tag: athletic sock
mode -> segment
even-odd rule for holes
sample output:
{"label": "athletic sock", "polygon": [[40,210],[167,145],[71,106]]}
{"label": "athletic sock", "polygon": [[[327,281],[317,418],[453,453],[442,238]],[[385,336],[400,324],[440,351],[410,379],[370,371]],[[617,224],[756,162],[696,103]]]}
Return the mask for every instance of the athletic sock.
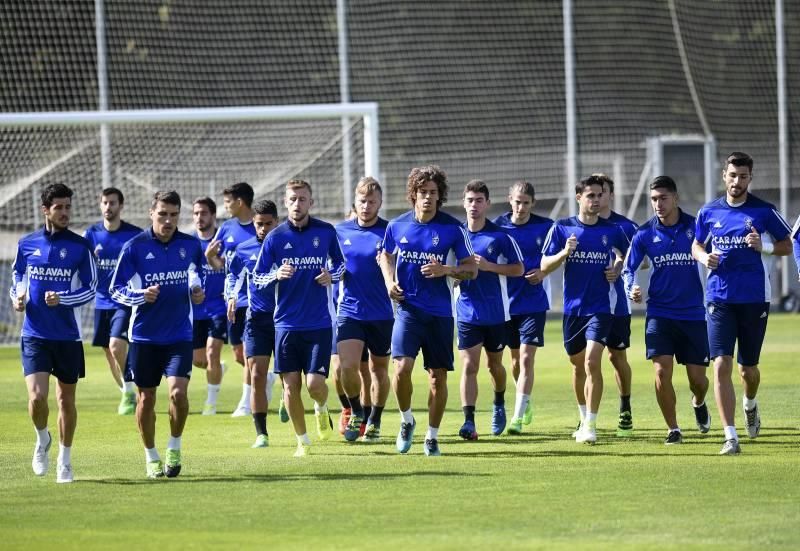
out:
{"label": "athletic sock", "polygon": [[404,423],[412,423],[414,420],[411,408],[407,409],[409,410],[404,411],[400,411],[403,424]]}
{"label": "athletic sock", "polygon": [[350,409],[350,401],[346,394],[340,394],[338,395],[342,408],[349,409]]}
{"label": "athletic sock", "polygon": [[725,440],[730,440],[732,439],[738,441],[738,436],[736,430],[734,426],[725,426],[724,429]]}
{"label": "athletic sock", "polygon": [[242,395],[240,401],[240,405],[245,407],[249,406],[250,402],[251,389],[251,385],[243,383],[242,388]]}
{"label": "athletic sock", "polygon": [[146,461],[149,462],[155,461],[159,461],[160,457],[156,448],[152,448],[145,448]]}
{"label": "athletic sock", "polygon": [[695,402],[695,398],[693,395],[692,400],[692,406],[695,408],[699,408],[705,405],[705,400],[702,402],[698,404]]}
{"label": "athletic sock", "polygon": [[756,398],[750,399],[745,396],[743,399],[743,404],[744,408],[748,410],[753,410],[756,406],[757,408],[757,402]]}
{"label": "athletic sock", "polygon": [[464,414],[465,422],[473,422],[474,424],[474,420],[475,406],[464,406],[463,405],[462,410]]}
{"label": "athletic sock", "polygon": [[47,427],[40,429],[35,429],[37,436],[37,446],[43,447],[43,448],[47,446],[51,439],[49,432]]}
{"label": "athletic sock", "polygon": [[125,381],[122,388],[122,392],[127,393],[131,393],[135,392],[135,383],[132,381]]}
{"label": "athletic sock", "polygon": [[516,396],[515,407],[513,417],[517,419],[521,419],[525,412],[530,401],[530,395],[525,394],[521,393],[517,393]]}
{"label": "athletic sock", "polygon": [[589,412],[586,415],[586,424],[589,426],[596,424],[597,412],[593,413]]}
{"label": "athletic sock", "polygon": [[67,465],[71,463],[71,447],[67,447],[62,444],[59,444],[59,450],[57,462],[61,465]]}
{"label": "athletic sock", "polygon": [[321,404],[315,401],[314,403],[314,407],[315,413],[320,413],[327,412],[327,402]]}
{"label": "athletic sock", "polygon": [[505,390],[501,391],[495,391],[494,394],[494,405],[501,406],[505,404],[504,394],[505,396]]}
{"label": "athletic sock", "polygon": [[363,418],[364,414],[364,409],[360,402],[359,396],[357,395],[348,399],[353,416],[354,414]]}
{"label": "athletic sock", "polygon": [[170,436],[168,440],[167,448],[170,449],[176,450],[180,450],[181,448],[181,436]]}
{"label": "athletic sock", "polygon": [[587,413],[587,406],[584,404],[578,404],[579,413],[580,417],[580,421],[582,422],[585,420]]}
{"label": "athletic sock", "polygon": [[299,444],[308,445],[306,446],[311,445],[311,442],[309,437],[307,433],[305,433],[301,435],[296,435],[297,440]]}
{"label": "athletic sock", "polygon": [[382,414],[384,407],[372,405],[371,412],[369,417],[368,424],[372,424],[376,426],[376,427],[380,427]]}
{"label": "athletic sock", "polygon": [[431,426],[429,426],[427,430],[425,438],[426,440],[430,439],[434,440],[438,438],[438,434],[439,428],[435,428]]}
{"label": "athletic sock", "polygon": [[210,405],[216,405],[218,395],[220,391],[221,385],[219,384],[207,384],[207,398],[206,403]]}
{"label": "athletic sock", "polygon": [[252,415],[257,434],[258,435],[267,435],[266,421],[267,419],[267,413],[253,413]]}
{"label": "athletic sock", "polygon": [[632,412],[630,402],[631,395],[627,395],[625,396],[620,396],[620,408],[619,406],[620,413],[627,412]]}

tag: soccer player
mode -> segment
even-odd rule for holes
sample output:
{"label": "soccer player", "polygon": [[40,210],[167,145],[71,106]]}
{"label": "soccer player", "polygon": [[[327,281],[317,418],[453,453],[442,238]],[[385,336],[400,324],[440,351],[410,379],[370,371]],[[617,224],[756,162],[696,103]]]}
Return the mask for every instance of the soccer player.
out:
{"label": "soccer player", "polygon": [[604,180],[596,176],[589,176],[579,181],[575,188],[579,209],[577,216],[556,221],[545,239],[541,269],[547,275],[564,264],[563,288],[564,306],[563,333],[565,349],[573,366],[573,387],[582,421],[575,434],[576,442],[593,444],[597,441],[596,420],[603,390],[603,380],[601,368],[602,353],[611,331],[616,300],[614,283],[622,271],[623,257],[628,247],[628,240],[618,226],[599,217]]}
{"label": "soccer player", "polygon": [[[363,422],[367,425],[362,438],[363,442],[377,442],[380,438],[381,417],[389,391],[388,366],[391,350],[391,340],[394,314],[390,300],[383,288],[374,284],[382,278],[378,258],[388,222],[378,216],[382,203],[382,189],[379,182],[371,177],[363,177],[355,187],[355,217],[336,225],[336,233],[345,258],[345,274],[340,283],[337,322],[337,347],[341,368],[339,378],[351,412],[344,436],[347,441],[358,439]],[[362,388],[361,368],[368,350],[371,361],[368,365],[370,388]],[[368,402],[359,396],[362,392],[371,398]],[[372,404],[369,409],[364,403]]]}
{"label": "soccer player", "polygon": [[98,269],[98,285],[95,300],[95,314],[94,334],[92,345],[103,348],[112,375],[122,394],[117,410],[119,415],[132,415],[136,407],[136,397],[135,386],[128,372],[125,368],[128,349],[128,329],[130,318],[130,308],[118,304],[111,299],[109,285],[119,254],[124,243],[142,231],[142,229],[121,219],[124,202],[124,195],[119,189],[111,187],[102,191],[99,200],[103,220],[91,226],[84,232],[84,236],[90,243],[95,255]]}
{"label": "soccer player", "polygon": [[[255,237],[256,233],[252,220],[253,216],[252,205],[254,197],[254,190],[248,183],[240,182],[223,189],[224,206],[232,217],[221,225],[214,240],[209,245],[205,253],[209,263],[215,269],[223,268],[237,246],[244,241]],[[238,298],[235,318],[228,326],[228,338],[233,350],[236,361],[243,366],[243,381],[242,394],[239,402],[231,417],[246,417],[251,415],[250,402],[251,383],[249,370],[246,366],[243,349],[243,336],[247,305],[247,288],[243,285]]]}
{"label": "soccer player", "polygon": [[465,231],[457,219],[440,210],[446,201],[448,188],[446,174],[439,167],[431,165],[412,169],[407,180],[407,198],[413,209],[390,221],[387,227],[381,259],[382,275],[390,298],[398,303],[391,345],[395,368],[393,387],[401,414],[401,426],[396,441],[397,451],[407,453],[411,446],[416,423],[411,410],[411,399],[413,390],[412,375],[415,359],[421,349],[429,381],[428,429],[425,436],[424,452],[428,457],[441,455],[438,440],[438,432],[447,402],[447,373],[454,369],[452,344],[454,327],[452,297],[452,280],[474,279],[477,274],[473,251]]}
{"label": "soccer player", "polygon": [[228,301],[228,314],[232,319],[235,315],[238,294],[241,286],[245,286],[248,294],[248,307],[245,324],[244,336],[244,351],[252,383],[250,398],[250,406],[256,431],[256,440],[252,448],[263,448],[269,445],[266,419],[272,384],[270,380],[269,365],[275,342],[274,315],[275,303],[273,287],[257,288],[252,274],[263,243],[268,233],[276,227],[278,222],[277,207],[273,201],[264,200],[253,204],[253,222],[256,229],[256,236],[239,244],[228,260],[225,295]]}
{"label": "soccer player", "polygon": [[800,281],[800,216],[798,216],[792,231],[792,236],[794,241],[793,248],[794,252],[794,256],[798,270],[798,278]]}
{"label": "soccer player", "polygon": [[508,427],[508,433],[514,435],[522,434],[522,425],[529,425],[534,417],[531,397],[534,381],[534,365],[536,350],[544,345],[544,327],[551,302],[550,281],[540,269],[543,243],[553,223],[551,219],[530,213],[535,205],[535,191],[533,185],[525,181],[517,181],[510,187],[508,199],[511,211],[496,218],[494,222],[511,236],[522,250],[525,274],[521,277],[509,277],[507,280],[511,319],[508,325],[508,345],[511,351],[512,373],[516,382],[516,396],[513,415]]}
{"label": "soccer player", "polygon": [[488,186],[480,180],[472,180],[465,185],[463,201],[467,219],[465,225],[478,270],[477,278],[459,283],[456,307],[458,346],[463,368],[460,389],[462,408],[465,419],[458,435],[467,440],[477,440],[478,436],[474,417],[478,393],[477,377],[482,349],[486,350],[487,364],[494,390],[493,411],[491,421],[491,433],[496,436],[501,434],[505,429],[507,421],[505,409],[506,371],[502,363],[503,351],[507,342],[507,323],[510,319],[510,307],[507,289],[507,278],[523,276],[524,268],[522,254],[516,242],[503,229],[486,219],[486,214],[491,205]]}
{"label": "soccer player", "polygon": [[[225,367],[221,359],[222,346],[227,342],[227,307],[223,296],[225,281],[225,267],[213,268],[204,255],[202,269],[202,276],[205,283],[205,301],[193,307],[193,366],[206,370],[207,396],[202,411],[202,415],[216,415],[217,400]],[[217,231],[216,222],[216,203],[209,197],[199,197],[193,203],[193,221],[195,229],[194,235],[200,240],[203,251],[207,250]]]}
{"label": "soccer player", "polygon": [[[123,247],[110,286],[113,300],[132,308],[130,337],[129,366],[139,393],[136,413],[137,423],[145,449],[147,478],[177,477],[181,470],[181,439],[189,410],[187,390],[191,374],[193,350],[192,336],[192,305],[201,304],[205,297],[200,276],[203,254],[200,242],[194,237],[177,230],[181,199],[176,191],[158,191],[153,197],[150,209],[151,227],[129,241]],[[162,462],[155,445],[155,405],[158,387],[164,375],[167,379],[169,394],[170,437],[167,445],[166,462]]]}
{"label": "soccer player", "polygon": [[58,421],[60,438],[56,482],[69,483],[73,481],[71,450],[77,422],[76,389],[78,380],[86,375],[80,328],[80,307],[94,299],[97,283],[97,272],[91,246],[86,240],[69,230],[73,191],[63,183],[47,185],[41,195],[41,207],[45,222],[44,228],[22,237],[19,242],[13,268],[13,279],[10,294],[14,310],[24,313],[21,341],[21,357],[28,394],[28,408],[37,436],[31,467],[36,476],[47,474],[52,440],[48,427],[49,408],[48,403],[50,375],[57,377],[56,393],[59,412]]}
{"label": "soccer player", "polygon": [[676,414],[676,398],[672,381],[674,358],[686,367],[697,426],[701,433],[709,432],[711,420],[705,401],[708,385],[706,370],[708,363],[708,343],[702,283],[697,263],[691,253],[694,238],[695,218],[679,209],[677,187],[673,179],[667,176],[658,176],[650,184],[650,199],[655,215],[637,230],[633,237],[625,262],[623,277],[627,294],[635,303],[641,303],[644,297],[635,273],[645,258],[651,259],[652,269],[648,291],[645,340],[648,359],[652,360],[655,370],[655,390],[658,403],[669,430],[664,443],[668,445],[681,444],[682,436]]}
{"label": "soccer player", "polygon": [[792,249],[789,226],[773,205],[754,196],[748,190],[752,178],[753,160],[747,153],[733,152],[725,160],[722,175],[726,190],[725,196],[703,206],[697,216],[693,256],[709,270],[706,288],[707,315],[710,355],[714,362],[714,389],[725,437],[721,455],[734,455],[740,453],[739,439],[735,427],[735,393],[732,378],[734,348],[738,340],[737,360],[744,393],[743,402],[746,429],[750,438],[757,438],[761,424],[756,396],[760,381],[759,358],[766,330],[771,296],[769,277],[772,257],[790,255]]}
{"label": "soccer player", "polygon": [[280,374],[284,387],[284,399],[299,443],[294,456],[301,457],[309,454],[310,442],[307,434],[301,393],[302,373],[306,378],[306,387],[314,403],[317,431],[321,440],[327,440],[332,432],[332,423],[327,405],[328,389],[326,381],[329,370],[334,315],[331,294],[331,283],[340,279],[344,270],[344,261],[333,226],[310,216],[309,212],[313,205],[312,189],[308,182],[301,180],[291,180],[286,184],[285,203],[289,218],[266,237],[254,269],[256,283],[263,286],[275,282],[275,373]]}
{"label": "soccer player", "polygon": [[[631,315],[627,296],[625,292],[623,278],[618,278],[615,282],[616,305],[613,310],[612,327],[606,344],[608,351],[608,357],[615,371],[615,376],[620,398],[617,436],[631,436],[633,429],[633,420],[630,400],[631,396],[632,370],[627,358],[627,350],[630,346],[630,333]],[[622,229],[629,243],[638,228],[636,223],[611,209],[614,195],[614,181],[605,174],[594,174],[603,181],[603,193],[600,199],[601,207],[599,217],[618,225]]]}

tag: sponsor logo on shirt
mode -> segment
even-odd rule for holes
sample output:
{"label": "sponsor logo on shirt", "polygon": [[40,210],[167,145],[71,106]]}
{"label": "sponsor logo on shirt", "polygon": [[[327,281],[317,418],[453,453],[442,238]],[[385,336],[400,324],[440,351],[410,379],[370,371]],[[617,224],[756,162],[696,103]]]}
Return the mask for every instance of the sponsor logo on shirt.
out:
{"label": "sponsor logo on shirt", "polygon": [[398,251],[398,257],[409,263],[423,265],[435,260],[443,264],[445,261],[445,255],[425,251],[403,250]]}
{"label": "sponsor logo on shirt", "polygon": [[188,272],[185,270],[170,270],[172,271],[147,273],[144,276],[144,281],[149,284],[159,284],[167,285],[188,284]]}
{"label": "sponsor logo on shirt", "polygon": [[678,266],[682,265],[687,266],[695,266],[695,261],[690,252],[682,252],[680,253],[669,253],[653,257],[653,263],[655,267],[659,268],[663,266]]}
{"label": "sponsor logo on shirt", "polygon": [[28,266],[28,274],[30,278],[42,281],[56,281],[67,282],[72,279],[72,268],[64,268],[40,266]]}

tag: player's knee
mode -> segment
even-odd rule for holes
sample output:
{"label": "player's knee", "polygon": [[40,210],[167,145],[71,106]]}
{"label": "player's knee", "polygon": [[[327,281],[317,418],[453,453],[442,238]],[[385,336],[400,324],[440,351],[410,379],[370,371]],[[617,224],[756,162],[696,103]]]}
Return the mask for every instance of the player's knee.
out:
{"label": "player's knee", "polygon": [[183,405],[188,404],[188,395],[186,389],[176,387],[171,389],[169,394],[171,402],[177,405]]}
{"label": "player's knee", "polygon": [[29,400],[32,406],[36,409],[47,406],[47,396],[42,389],[34,389],[29,392]]}

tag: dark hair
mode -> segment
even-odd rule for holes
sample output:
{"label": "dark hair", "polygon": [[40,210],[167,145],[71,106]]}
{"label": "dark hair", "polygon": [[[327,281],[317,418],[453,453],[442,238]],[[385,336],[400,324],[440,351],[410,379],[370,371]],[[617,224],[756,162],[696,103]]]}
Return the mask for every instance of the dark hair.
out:
{"label": "dark hair", "polygon": [[50,184],[45,187],[41,194],[41,205],[48,208],[52,205],[54,199],[61,198],[73,198],[73,191],[67,186],[61,183],[53,183],[55,184]]}
{"label": "dark hair", "polygon": [[177,206],[179,209],[181,206],[181,200],[179,195],[176,191],[173,190],[169,191],[159,191],[154,194],[151,205],[151,209],[155,209],[158,202],[161,202]]}
{"label": "dark hair", "polygon": [[596,174],[589,175],[591,176],[583,178],[576,184],[575,189],[575,194],[581,194],[585,191],[587,187],[594,186],[598,186],[602,188],[604,183],[606,183],[604,179]]}
{"label": "dark hair", "polygon": [[509,191],[509,195],[516,191],[529,196],[533,199],[535,199],[535,191],[534,187],[529,181],[519,180],[510,186]]}
{"label": "dark hair", "polygon": [[217,207],[215,202],[209,197],[206,196],[197,198],[193,201],[193,205],[200,204],[206,206],[212,215],[216,215]]}
{"label": "dark hair", "polygon": [[650,190],[660,189],[658,188],[665,189],[672,193],[677,193],[677,188],[676,184],[672,178],[665,175],[661,175],[654,178],[649,187]]}
{"label": "dark hair", "polygon": [[248,183],[240,182],[227,187],[223,191],[223,195],[230,195],[235,199],[241,199],[249,209],[251,207],[254,197],[254,190]]}
{"label": "dark hair", "polygon": [[751,156],[743,152],[731,152],[726,159],[723,171],[727,168],[728,165],[732,165],[736,167],[748,167],[750,172],[752,173],[753,167],[754,162]]}
{"label": "dark hair", "polygon": [[253,205],[253,210],[254,214],[259,215],[271,215],[277,219],[278,217],[278,213],[276,204],[270,200],[260,200]]}
{"label": "dark hair", "polygon": [[407,199],[413,206],[415,202],[418,190],[428,181],[433,181],[437,186],[439,197],[437,204],[437,209],[441,207],[447,200],[447,193],[448,189],[446,173],[439,167],[435,165],[430,165],[422,167],[416,167],[412,169],[408,177],[407,184]]}
{"label": "dark hair", "polygon": [[601,181],[603,185],[607,185],[610,193],[614,193],[614,181],[607,174],[603,173],[593,173],[592,176],[597,178]]}
{"label": "dark hair", "polygon": [[489,189],[487,184],[480,180],[474,179],[469,181],[466,185],[464,189],[464,195],[465,197],[467,192],[482,193],[487,201],[489,200]]}
{"label": "dark hair", "polygon": [[101,193],[101,197],[105,197],[107,196],[117,194],[119,204],[122,205],[124,204],[124,197],[122,192],[118,188],[112,187],[104,188]]}

